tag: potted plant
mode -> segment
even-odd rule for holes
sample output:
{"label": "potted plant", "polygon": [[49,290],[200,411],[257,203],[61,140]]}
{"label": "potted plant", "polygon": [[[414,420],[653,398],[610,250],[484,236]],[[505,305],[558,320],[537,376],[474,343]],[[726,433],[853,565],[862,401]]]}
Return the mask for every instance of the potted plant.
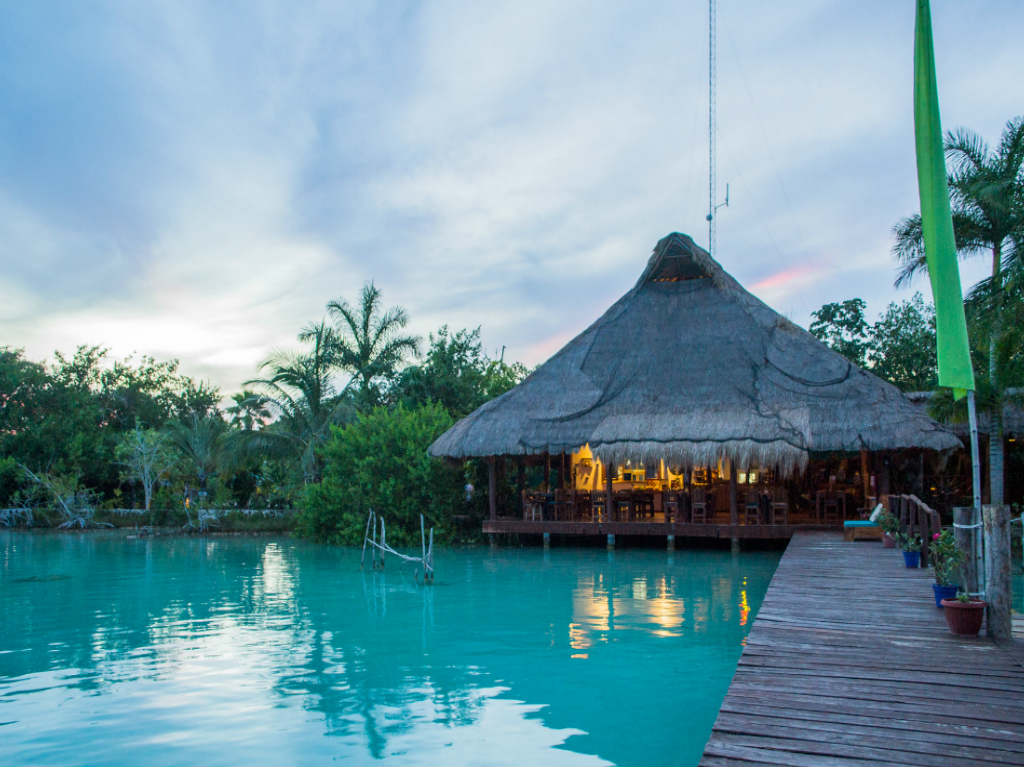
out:
{"label": "potted plant", "polygon": [[948,626],[953,634],[964,636],[976,636],[979,632],[983,622],[986,604],[983,600],[973,598],[965,592],[961,592],[955,599],[943,599],[941,604]]}
{"label": "potted plant", "polygon": [[879,515],[876,521],[883,533],[882,543],[885,548],[894,548],[896,543],[895,535],[898,533],[899,523],[895,516],[885,509]]}
{"label": "potted plant", "polygon": [[936,607],[941,608],[943,600],[951,600],[955,598],[959,588],[957,582],[960,568],[964,561],[965,557],[964,553],[956,544],[952,530],[948,528],[939,533],[934,534],[930,550],[930,555],[935,577],[933,588]]}
{"label": "potted plant", "polygon": [[907,534],[900,532],[896,534],[897,543],[902,552],[906,568],[918,568],[920,565],[920,559],[921,541],[919,536]]}

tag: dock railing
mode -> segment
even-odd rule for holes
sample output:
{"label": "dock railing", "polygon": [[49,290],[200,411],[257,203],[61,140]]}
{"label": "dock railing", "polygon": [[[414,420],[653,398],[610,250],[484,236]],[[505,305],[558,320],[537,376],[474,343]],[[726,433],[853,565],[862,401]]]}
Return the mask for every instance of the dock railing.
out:
{"label": "dock railing", "polygon": [[919,499],[915,494],[891,494],[885,498],[885,504],[890,513],[895,516],[899,524],[899,532],[911,537],[918,536],[921,540],[921,567],[927,567],[930,562],[930,545],[934,534],[941,531],[941,521],[938,512]]}

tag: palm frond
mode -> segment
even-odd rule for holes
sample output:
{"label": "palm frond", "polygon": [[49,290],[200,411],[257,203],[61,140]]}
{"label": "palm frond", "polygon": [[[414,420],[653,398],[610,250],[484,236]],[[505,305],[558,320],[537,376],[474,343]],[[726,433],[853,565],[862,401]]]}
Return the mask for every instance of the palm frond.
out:
{"label": "palm frond", "polygon": [[979,171],[985,169],[989,152],[989,148],[981,136],[965,128],[960,128],[955,131],[948,131],[945,140],[945,151],[947,160],[953,165],[954,173],[969,170]]}
{"label": "palm frond", "polygon": [[917,214],[900,220],[893,228],[894,239],[893,252],[900,266],[894,287],[901,287],[908,284],[920,273],[927,272],[921,216]]}

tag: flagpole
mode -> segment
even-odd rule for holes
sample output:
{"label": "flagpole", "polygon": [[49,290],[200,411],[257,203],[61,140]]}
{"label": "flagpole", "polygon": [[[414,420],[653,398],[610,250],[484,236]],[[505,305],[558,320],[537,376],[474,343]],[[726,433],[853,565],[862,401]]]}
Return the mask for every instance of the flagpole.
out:
{"label": "flagpole", "polygon": [[977,575],[977,586],[979,595],[984,596],[986,588],[984,568],[982,564],[981,546],[983,525],[982,521],[981,472],[978,429],[975,390],[967,391],[967,403],[969,420],[970,442],[972,469],[972,484],[974,512],[971,525],[974,529],[974,534],[971,539],[974,543],[973,548],[973,554],[975,561],[975,566],[974,570]]}

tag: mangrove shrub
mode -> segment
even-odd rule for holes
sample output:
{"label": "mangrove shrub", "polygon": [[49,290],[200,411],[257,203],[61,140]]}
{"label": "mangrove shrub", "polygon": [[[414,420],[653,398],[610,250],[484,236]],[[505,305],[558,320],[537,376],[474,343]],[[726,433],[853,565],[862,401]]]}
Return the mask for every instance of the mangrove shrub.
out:
{"label": "mangrove shrub", "polygon": [[444,541],[451,537],[453,516],[463,505],[463,467],[428,457],[427,450],[432,441],[452,425],[452,418],[442,405],[433,402],[414,408],[399,405],[391,409],[379,407],[359,415],[352,424],[335,428],[323,449],[324,468],[322,481],[307,486],[297,521],[297,532],[318,541],[353,545],[362,543],[368,511],[372,508],[387,521],[388,542],[397,545],[419,544],[419,514],[424,514],[427,528],[435,527],[435,538]]}

